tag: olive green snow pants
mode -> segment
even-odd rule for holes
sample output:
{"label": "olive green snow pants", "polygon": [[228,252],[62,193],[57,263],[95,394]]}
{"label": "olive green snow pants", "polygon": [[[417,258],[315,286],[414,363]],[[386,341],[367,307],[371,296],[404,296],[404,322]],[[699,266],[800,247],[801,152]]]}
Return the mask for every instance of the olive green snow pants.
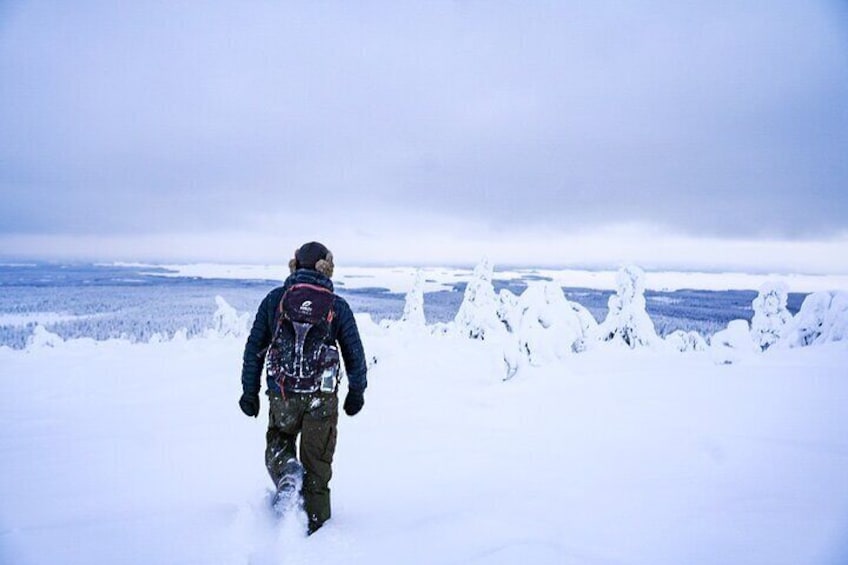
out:
{"label": "olive green snow pants", "polygon": [[303,497],[306,512],[311,524],[322,525],[331,515],[329,482],[332,476],[332,462],[336,444],[338,416],[338,396],[334,393],[317,392],[308,394],[287,393],[286,398],[276,395],[270,395],[269,425],[266,436],[266,466],[275,485],[279,484],[285,462],[296,456],[295,445],[298,434],[300,434],[300,460],[304,468]]}

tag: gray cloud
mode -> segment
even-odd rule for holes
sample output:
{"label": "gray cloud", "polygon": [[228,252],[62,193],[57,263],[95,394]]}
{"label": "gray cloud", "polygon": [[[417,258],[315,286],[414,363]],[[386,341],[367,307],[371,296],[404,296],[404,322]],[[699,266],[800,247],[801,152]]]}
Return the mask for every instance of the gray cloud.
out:
{"label": "gray cloud", "polygon": [[13,3],[0,12],[0,180],[4,203],[0,213],[1,232],[95,234],[242,228],[273,209],[284,213],[307,195],[312,203],[324,199],[351,222],[383,208],[519,228],[534,225],[578,228],[608,223],[643,222],[695,235],[806,238],[848,230],[848,21],[837,2],[706,3],[699,8],[662,2],[566,4],[520,3],[323,4],[231,3],[202,8],[168,3],[111,4]]}

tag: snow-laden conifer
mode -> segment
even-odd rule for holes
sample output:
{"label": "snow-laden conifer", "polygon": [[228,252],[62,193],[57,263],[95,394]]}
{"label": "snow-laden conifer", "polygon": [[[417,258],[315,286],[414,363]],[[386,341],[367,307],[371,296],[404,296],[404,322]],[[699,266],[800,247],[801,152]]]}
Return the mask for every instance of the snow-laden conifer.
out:
{"label": "snow-laden conifer", "polygon": [[408,327],[423,328],[427,325],[424,312],[424,295],[423,291],[424,285],[424,281],[422,271],[417,271],[411,288],[406,295],[403,313],[400,322]]}
{"label": "snow-laden conifer", "polygon": [[788,295],[788,287],[782,282],[767,282],[761,286],[758,296],[752,302],[754,314],[751,326],[752,339],[763,351],[780,340],[785,336],[792,317],[786,307]]}
{"label": "snow-laden conifer", "polygon": [[829,310],[824,322],[824,331],[821,337],[821,342],[848,342],[848,293],[839,291],[841,292],[834,292]]}
{"label": "snow-laden conifer", "polygon": [[625,266],[618,271],[616,278],[616,293],[609,298],[608,305],[609,310],[606,319],[597,327],[596,334],[598,340],[607,342],[622,343],[632,348],[653,346],[661,342],[655,330],[654,325],[646,311],[644,272],[636,266]]}
{"label": "snow-laden conifer", "polygon": [[451,326],[435,327],[427,327],[424,311],[424,280],[422,272],[418,270],[413,278],[412,285],[406,294],[404,308],[401,316],[398,320],[384,319],[378,325],[384,330],[418,333],[426,332],[435,333],[443,333]]}
{"label": "snow-laden conifer", "polygon": [[247,335],[248,331],[249,317],[248,313],[241,314],[233,307],[221,296],[217,295],[215,298],[217,308],[213,315],[213,331],[215,335],[222,337],[243,337]]}
{"label": "snow-laden conifer", "polygon": [[814,344],[820,337],[824,330],[824,322],[828,314],[833,296],[830,292],[822,292],[811,293],[805,298],[799,311],[790,324],[783,343],[791,347],[800,347]]}
{"label": "snow-laden conifer", "polygon": [[572,348],[574,352],[581,352],[586,350],[592,342],[591,340],[597,335],[598,327],[598,323],[589,310],[580,304],[576,302],[569,301],[569,304],[580,322],[583,336],[572,344]]}
{"label": "snow-laden conifer", "polygon": [[818,292],[807,295],[798,313],[787,326],[781,345],[791,347],[800,347],[834,341],[848,341],[848,293],[840,291],[833,292]]}
{"label": "snow-laden conifer", "polygon": [[492,337],[506,335],[506,328],[498,316],[499,300],[495,293],[492,281],[493,275],[493,266],[487,259],[483,259],[475,268],[471,278],[466,287],[463,299],[455,319],[455,330],[464,336],[474,339],[486,340]]}
{"label": "snow-laden conifer", "polygon": [[585,336],[583,322],[571,303],[567,300],[558,284],[551,282],[537,282],[529,284],[527,289],[518,298],[514,313],[514,338],[507,347],[504,356],[509,377],[513,376],[521,367],[526,365],[537,367],[549,364],[565,358],[574,351],[576,343],[582,343]]}
{"label": "snow-laden conifer", "polygon": [[47,330],[42,324],[36,324],[31,335],[27,341],[27,349],[33,350],[45,348],[53,348],[65,342],[60,336]]}
{"label": "snow-laden conifer", "polygon": [[519,319],[518,310],[519,297],[507,289],[502,289],[498,294],[498,303],[497,316],[508,332],[512,333],[516,331]]}

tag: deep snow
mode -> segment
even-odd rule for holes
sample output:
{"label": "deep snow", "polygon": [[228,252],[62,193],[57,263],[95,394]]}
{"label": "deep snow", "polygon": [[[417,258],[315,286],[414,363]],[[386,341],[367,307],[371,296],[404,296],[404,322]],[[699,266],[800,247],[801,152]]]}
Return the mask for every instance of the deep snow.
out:
{"label": "deep snow", "polygon": [[20,564],[167,563],[420,563],[835,564],[848,562],[848,354],[845,342],[752,354],[731,365],[716,365],[708,354],[610,348],[593,349],[503,382],[503,360],[492,344],[450,336],[427,336],[418,329],[381,329],[360,317],[367,351],[379,359],[370,372],[365,409],[356,418],[341,417],[333,487],[334,518],[308,540],[269,519],[264,503],[269,485],[262,462],[267,402],[258,421],[242,415],[237,408],[242,337],[212,337],[145,344],[75,340],[18,351],[0,347],[0,562]]}
{"label": "deep snow", "polygon": [[[36,325],[25,349],[0,349],[0,563],[591,563],[654,564],[700,563],[837,564],[848,562],[848,340],[847,293],[837,292],[810,294],[796,317],[790,316],[784,283],[766,284],[753,302],[754,323],[736,319],[706,342],[700,335],[680,333],[661,340],[646,309],[643,274],[637,267],[622,270],[605,320],[598,324],[586,308],[566,297],[558,282],[528,279],[520,296],[503,286],[496,295],[491,266],[483,263],[465,287],[455,323],[424,325],[425,271],[416,274],[400,320],[374,323],[368,314],[357,315],[371,365],[365,410],[353,419],[342,416],[333,487],[334,518],[312,538],[303,538],[301,518],[274,521],[268,508],[269,481],[262,466],[267,402],[258,420],[244,417],[237,408],[242,348],[251,313],[236,310],[221,295],[206,327],[143,343],[122,340],[64,339]],[[200,288],[185,286],[192,304],[203,296]]]}

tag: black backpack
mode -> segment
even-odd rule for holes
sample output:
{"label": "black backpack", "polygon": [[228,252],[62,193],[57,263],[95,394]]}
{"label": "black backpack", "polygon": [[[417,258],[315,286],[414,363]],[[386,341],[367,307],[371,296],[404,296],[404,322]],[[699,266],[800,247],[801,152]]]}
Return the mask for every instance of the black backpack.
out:
{"label": "black backpack", "polygon": [[338,383],[339,363],[338,351],[331,338],[331,326],[334,315],[335,294],[326,288],[309,284],[294,284],[286,290],[279,304],[276,328],[266,356],[266,372],[279,386],[280,390],[301,393],[310,393],[318,391],[334,392]]}

